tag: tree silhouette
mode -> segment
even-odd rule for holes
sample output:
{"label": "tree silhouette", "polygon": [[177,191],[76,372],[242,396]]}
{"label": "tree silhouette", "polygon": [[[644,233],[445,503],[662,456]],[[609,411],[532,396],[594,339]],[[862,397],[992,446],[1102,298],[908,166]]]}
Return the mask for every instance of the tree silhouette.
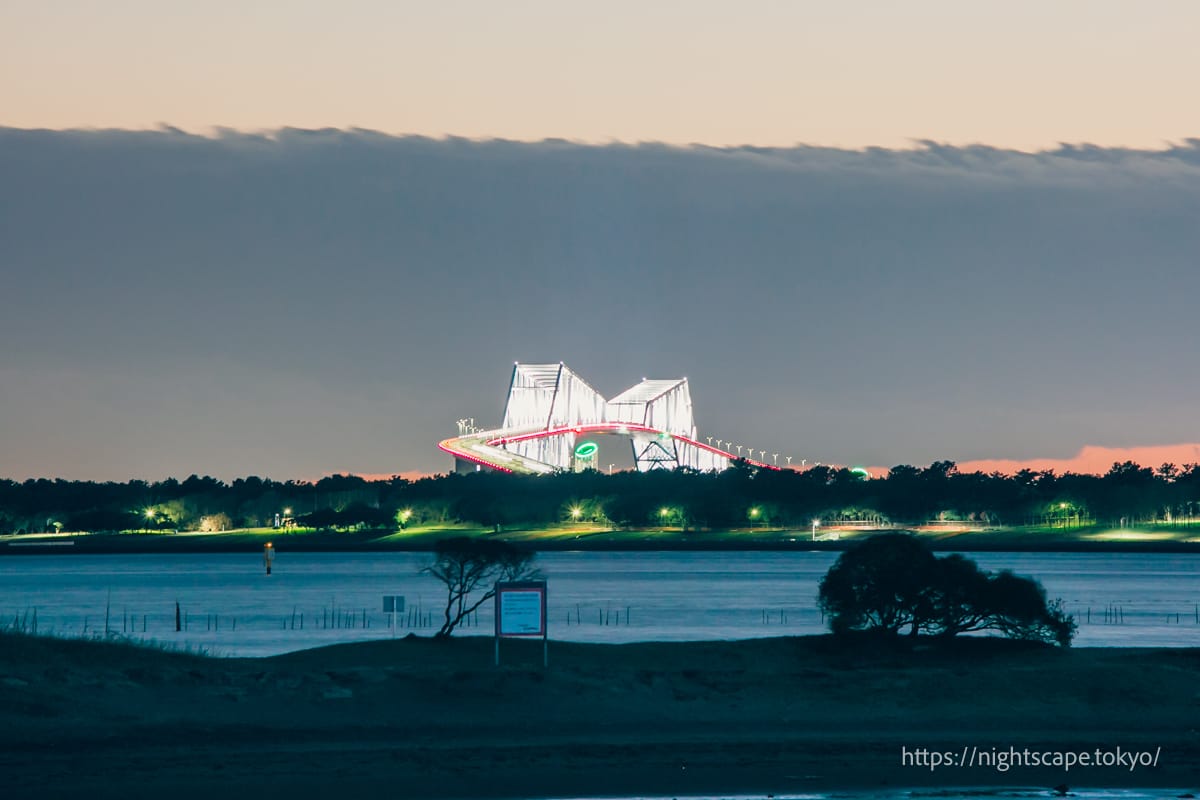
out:
{"label": "tree silhouette", "polygon": [[949,638],[965,632],[993,630],[1011,638],[1069,645],[1076,629],[1075,620],[1063,612],[1060,602],[1048,603],[1044,590],[1036,581],[1004,571],[994,574],[980,570],[976,563],[957,553],[937,559],[922,540],[908,534],[891,533],[873,536],[843,553],[823,578],[819,588],[819,605],[829,616],[830,629],[840,636],[852,631],[874,631],[894,635],[905,629],[913,636],[923,633]]}
{"label": "tree silhouette", "polygon": [[895,634],[907,626],[913,636],[918,633],[931,612],[928,597],[936,561],[929,548],[911,534],[888,533],[870,537],[843,553],[822,579],[819,586],[819,606],[829,616],[831,628],[836,634],[856,630],[874,630]]}
{"label": "tree silhouette", "polygon": [[434,562],[421,571],[439,580],[446,587],[447,597],[443,623],[435,637],[448,637],[467,615],[495,596],[495,583],[499,581],[518,581],[535,579],[539,574],[533,564],[536,554],[499,540],[458,537],[439,541],[434,547]]}

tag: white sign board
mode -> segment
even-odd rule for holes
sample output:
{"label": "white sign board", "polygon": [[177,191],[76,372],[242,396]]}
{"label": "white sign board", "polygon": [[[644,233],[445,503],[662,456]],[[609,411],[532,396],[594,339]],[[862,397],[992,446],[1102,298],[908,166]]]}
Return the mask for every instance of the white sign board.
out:
{"label": "white sign board", "polygon": [[523,582],[501,582],[497,584],[495,599],[496,634],[499,637],[516,636],[546,636],[546,581],[525,581]]}
{"label": "white sign board", "polygon": [[544,592],[534,589],[532,590],[505,590],[500,593],[500,636],[542,635],[543,604]]}
{"label": "white sign board", "polygon": [[500,639],[507,637],[541,637],[543,648],[543,667],[548,666],[548,638],[546,609],[547,585],[544,580],[528,581],[498,582],[495,587],[495,664],[500,666]]}

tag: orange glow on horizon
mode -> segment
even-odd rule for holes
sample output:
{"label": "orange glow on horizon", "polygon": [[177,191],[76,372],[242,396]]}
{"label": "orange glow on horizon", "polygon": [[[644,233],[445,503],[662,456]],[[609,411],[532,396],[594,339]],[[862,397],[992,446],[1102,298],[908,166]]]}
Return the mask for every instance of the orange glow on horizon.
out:
{"label": "orange glow on horizon", "polygon": [[1172,463],[1181,466],[1192,463],[1200,463],[1200,443],[1183,443],[1179,444],[1125,447],[1085,446],[1071,458],[987,459],[959,462],[958,466],[959,472],[999,472],[1009,474],[1025,469],[1038,471],[1052,470],[1059,474],[1070,472],[1085,474],[1103,474],[1109,471],[1114,462],[1132,461],[1143,466],[1155,468],[1165,463]]}
{"label": "orange glow on horizon", "polygon": [[[1066,458],[993,459],[964,460],[956,462],[957,471],[961,473],[981,472],[987,474],[994,472],[1010,475],[1025,469],[1036,471],[1051,470],[1060,475],[1066,473],[1103,475],[1108,472],[1114,463],[1131,461],[1144,467],[1156,468],[1163,464],[1170,463],[1180,467],[1195,463],[1200,464],[1200,443],[1182,443],[1178,444],[1124,447],[1084,446],[1076,455]],[[889,474],[891,467],[865,466],[873,478],[883,478]],[[812,469],[813,465],[791,467],[795,472]],[[838,469],[845,465],[829,464],[829,468]],[[912,464],[919,467],[928,465]]]}
{"label": "orange glow on horizon", "polygon": [[360,478],[370,482],[379,481],[388,481],[395,477],[399,477],[409,481],[414,481],[447,473],[449,469],[439,472],[432,472],[417,470],[412,470],[389,473],[367,473],[348,470],[342,471],[325,473],[322,478],[331,477],[338,475],[349,475]]}

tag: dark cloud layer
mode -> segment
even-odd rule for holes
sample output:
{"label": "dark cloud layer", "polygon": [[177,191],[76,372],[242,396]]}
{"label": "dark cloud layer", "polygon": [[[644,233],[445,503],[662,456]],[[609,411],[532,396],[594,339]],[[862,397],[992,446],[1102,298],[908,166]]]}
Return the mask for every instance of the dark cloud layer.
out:
{"label": "dark cloud layer", "polygon": [[644,376],[689,376],[701,431],[813,460],[881,464],[956,459],[1071,455],[1086,443],[1122,446],[1196,440],[1197,326],[1193,318],[1200,284],[1200,140],[1154,152],[1069,145],[1040,154],[926,143],[909,151],[694,147],[442,140],[334,130],[195,136],[176,131],[0,131],[0,476],[156,477],[193,472],[306,476],[347,469],[377,472],[445,468],[435,445],[461,416],[498,420],[512,360],[563,360],[611,394]]}

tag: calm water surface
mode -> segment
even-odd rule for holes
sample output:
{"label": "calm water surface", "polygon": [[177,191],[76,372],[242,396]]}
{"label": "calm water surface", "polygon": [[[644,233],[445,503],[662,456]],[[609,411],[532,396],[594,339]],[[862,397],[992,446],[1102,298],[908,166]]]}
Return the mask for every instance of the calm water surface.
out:
{"label": "calm water surface", "polygon": [[[623,798],[571,798],[571,800],[764,800],[769,797],[775,800],[919,800],[926,798],[940,800],[981,800],[988,798],[1007,800],[1042,798],[1049,800],[1060,797],[1055,791],[1037,788],[992,789],[948,788],[941,789],[897,790],[886,792],[841,792],[773,795],[706,795],[642,796]],[[1079,800],[1166,800],[1180,797],[1188,791],[1183,789],[1160,789],[1154,790],[1132,789],[1083,789],[1070,791],[1067,797]]]}
{"label": "calm water surface", "polygon": [[[436,623],[441,586],[419,572],[429,556],[405,553],[282,553],[277,556],[273,576],[265,576],[260,554],[92,556],[27,556],[0,558],[0,620],[31,623],[35,609],[39,631],[68,635],[103,632],[107,607],[109,631],[203,649],[219,655],[267,655],[332,643],[431,632],[418,618]],[[605,642],[739,638],[817,633],[825,630],[815,603],[818,581],[837,557],[835,553],[552,553],[538,557],[549,586],[549,620],[552,639]],[[1180,554],[986,554],[972,555],[986,569],[1006,568],[1041,580],[1051,598],[1059,597],[1080,620],[1078,646],[1200,646],[1197,606],[1200,602],[1200,556]],[[404,595],[408,604],[393,633],[382,610],[382,595]],[[487,604],[464,634],[491,634],[492,618]],[[179,603],[188,629],[174,632],[175,602]]]}

